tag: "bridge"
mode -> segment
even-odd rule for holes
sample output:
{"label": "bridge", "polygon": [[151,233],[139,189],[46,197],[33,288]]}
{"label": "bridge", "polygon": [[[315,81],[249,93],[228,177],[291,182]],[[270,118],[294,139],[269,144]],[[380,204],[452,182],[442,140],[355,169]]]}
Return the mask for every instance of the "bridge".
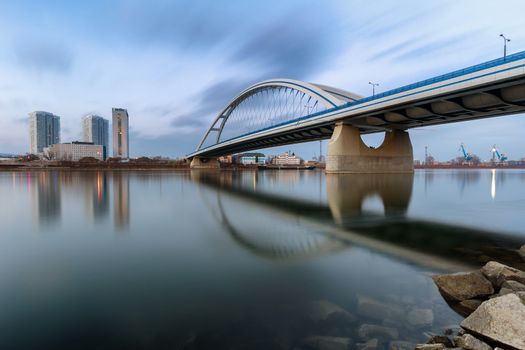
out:
{"label": "bridge", "polygon": [[[287,79],[277,79],[260,82],[242,91],[219,113],[210,126],[195,151],[187,156],[193,168],[218,168],[217,157],[240,152],[270,147],[318,140],[329,139],[326,169],[327,173],[404,173],[413,171],[413,157],[411,141],[407,130],[412,128],[507,115],[525,112],[525,51],[486,62],[364,98],[356,94],[332,87]],[[386,132],[383,144],[374,150],[362,142],[360,134]]]}

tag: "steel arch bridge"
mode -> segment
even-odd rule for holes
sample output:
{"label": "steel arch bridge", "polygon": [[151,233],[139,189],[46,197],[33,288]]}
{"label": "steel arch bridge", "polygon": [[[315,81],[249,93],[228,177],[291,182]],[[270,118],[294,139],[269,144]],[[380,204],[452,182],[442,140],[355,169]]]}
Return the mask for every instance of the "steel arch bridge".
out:
{"label": "steel arch bridge", "polygon": [[[251,86],[243,91],[230,102],[219,114],[214,120],[197,147],[197,152],[209,147],[250,133],[256,130],[265,130],[285,124],[301,116],[313,115],[327,111],[361,99],[359,95],[336,88],[318,84],[313,84],[290,79],[275,79],[261,82]],[[307,141],[313,139],[330,138],[334,127],[325,126],[307,133],[303,132],[288,136],[265,140],[265,147]]]}
{"label": "steel arch bridge", "polygon": [[[511,55],[458,70],[364,98],[356,94],[332,87],[287,79],[277,79],[260,82],[244,90],[229,103],[214,119],[195,151],[186,156],[190,159],[200,158],[204,160],[233,153],[281,145],[332,138],[335,152],[336,168],[347,169],[353,153],[371,159],[375,157],[378,162],[396,152],[412,159],[412,152],[409,138],[401,132],[411,128],[507,115],[525,112],[525,51]],[[374,155],[362,145],[345,154],[346,140],[362,133],[392,131],[388,145]],[[405,144],[404,149],[397,146],[399,140]],[[351,126],[353,132],[349,132],[347,126]],[[396,163],[394,159],[385,163]],[[374,170],[373,163],[369,168]]]}

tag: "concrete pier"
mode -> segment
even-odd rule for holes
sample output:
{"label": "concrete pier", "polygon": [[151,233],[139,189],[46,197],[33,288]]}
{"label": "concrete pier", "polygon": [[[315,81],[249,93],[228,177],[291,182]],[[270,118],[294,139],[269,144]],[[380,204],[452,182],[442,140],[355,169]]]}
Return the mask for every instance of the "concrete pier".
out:
{"label": "concrete pier", "polygon": [[413,173],[413,154],[411,142],[407,132],[399,130],[395,130],[386,133],[384,141],[380,147],[376,148],[368,147],[362,140],[360,134],[359,129],[350,125],[342,123],[337,123],[329,143],[326,164],[326,173]]}
{"label": "concrete pier", "polygon": [[193,169],[218,169],[221,167],[217,158],[209,158],[193,157],[190,164],[190,168]]}

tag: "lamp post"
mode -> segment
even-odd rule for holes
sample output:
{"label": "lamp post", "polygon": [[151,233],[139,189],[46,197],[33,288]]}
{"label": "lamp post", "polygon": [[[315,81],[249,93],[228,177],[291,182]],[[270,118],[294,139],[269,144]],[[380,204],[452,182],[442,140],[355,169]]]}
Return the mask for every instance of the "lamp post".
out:
{"label": "lamp post", "polygon": [[380,85],[377,83],[369,82],[370,85],[372,85],[373,92],[373,96],[375,96],[375,87]]}
{"label": "lamp post", "polygon": [[504,43],[504,57],[503,55],[504,60],[506,59],[507,51],[507,42],[510,42],[511,40],[503,35],[504,34],[500,34],[500,37],[503,39]]}

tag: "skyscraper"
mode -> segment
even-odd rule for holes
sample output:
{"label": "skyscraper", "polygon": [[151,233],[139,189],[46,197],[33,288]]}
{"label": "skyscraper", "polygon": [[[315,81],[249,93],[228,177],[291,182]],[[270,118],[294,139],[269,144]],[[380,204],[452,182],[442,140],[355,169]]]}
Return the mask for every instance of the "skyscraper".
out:
{"label": "skyscraper", "polygon": [[91,142],[96,145],[100,145],[104,146],[104,159],[107,152],[108,146],[108,142],[109,124],[108,120],[96,115],[86,115],[83,120],[83,134],[85,142]]}
{"label": "skyscraper", "polygon": [[30,148],[30,153],[35,154],[42,153],[44,148],[54,144],[60,143],[60,117],[48,112],[40,111],[36,111],[29,113]]}
{"label": "skyscraper", "polygon": [[116,157],[125,159],[129,158],[129,140],[128,113],[126,109],[117,108],[113,108],[112,111],[113,147],[113,156]]}

